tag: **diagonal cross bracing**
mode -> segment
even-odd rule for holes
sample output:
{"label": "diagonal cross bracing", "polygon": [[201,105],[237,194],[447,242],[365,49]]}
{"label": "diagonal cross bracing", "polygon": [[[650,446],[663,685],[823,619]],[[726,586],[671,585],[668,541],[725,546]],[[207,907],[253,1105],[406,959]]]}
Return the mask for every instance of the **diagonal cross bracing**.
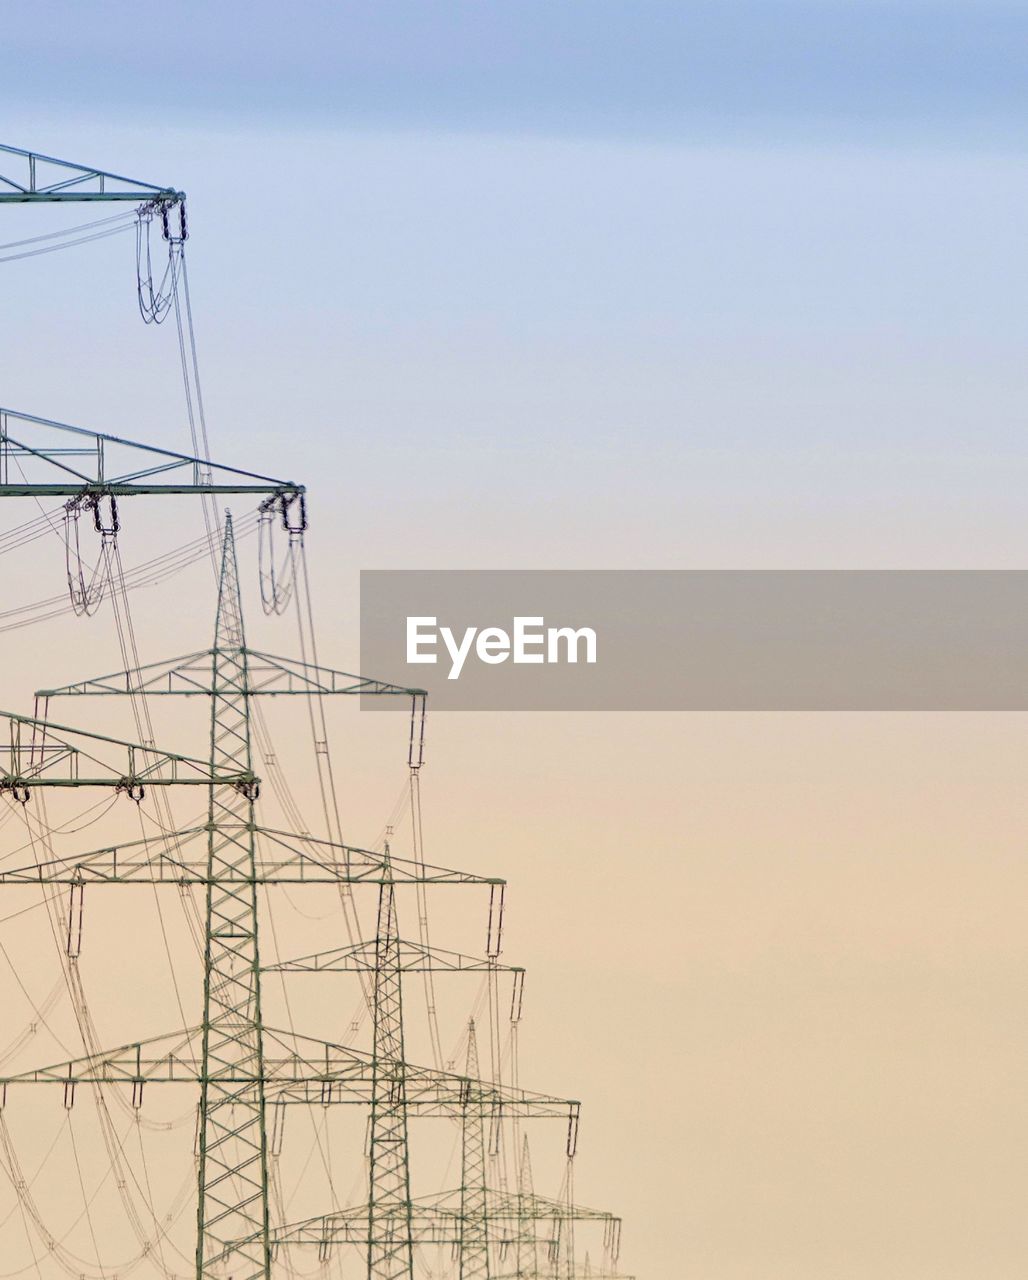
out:
{"label": "diagonal cross bracing", "polygon": [[39,786],[88,786],[121,788],[142,785],[209,785],[212,779],[229,788],[250,787],[257,782],[250,768],[240,769],[237,761],[224,762],[226,766],[213,768],[207,761],[33,717],[0,711],[0,733],[7,730],[0,742],[0,793]]}
{"label": "diagonal cross bracing", "polygon": [[[209,786],[203,1013],[200,1091],[196,1280],[213,1276],[227,1254],[235,1280],[270,1280],[269,1222],[265,1076],[257,916],[254,787],[240,789]],[[233,528],[230,516],[225,525],[210,686],[210,773],[223,769],[251,773],[247,664]]]}
{"label": "diagonal cross bracing", "polygon": [[394,886],[390,878],[380,886],[377,916],[373,994],[374,1049],[369,1161],[369,1200],[367,1222],[367,1280],[413,1280],[413,1247],[411,1235],[411,1198],[407,1118],[408,1109],[402,1002],[402,984]]}
{"label": "diagonal cross bracing", "polygon": [[[231,870],[226,857],[219,868],[220,879],[252,879],[258,885],[380,884],[387,878],[398,884],[453,884],[503,886],[504,881],[391,856],[387,874],[383,854],[306,836],[300,837],[255,825],[252,832],[257,851],[252,874],[245,857]],[[186,828],[159,840],[141,839],[16,867],[0,867],[0,884],[134,884],[205,885],[209,880],[207,855],[208,827]],[[239,847],[240,837],[222,827],[216,837]],[[465,961],[464,967],[480,967],[454,952],[455,961]],[[334,968],[334,953],[326,953],[325,967]],[[189,847],[204,845],[203,856]],[[304,969],[305,962],[297,960],[293,967]],[[307,960],[314,965],[320,957],[312,956]],[[450,955],[433,950],[433,955]]]}
{"label": "diagonal cross bracing", "polygon": [[159,200],[175,203],[183,201],[186,194],[171,187],[164,187],[117,175],[96,168],[5,145],[0,145],[0,202],[9,203],[83,201],[122,201],[143,202]]}
{"label": "diagonal cross bracing", "polygon": [[249,494],[281,497],[284,501],[302,498],[304,487],[288,480],[277,479],[164,448],[0,407],[0,497],[56,497],[79,498],[167,494]]}
{"label": "diagonal cross bracing", "polygon": [[[490,1280],[488,1197],[486,1181],[485,1109],[480,1090],[469,1089],[462,1109],[461,1122],[461,1182],[459,1204],[459,1280]],[[468,1026],[467,1075],[469,1079],[478,1079],[479,1073],[476,1029],[473,1019]]]}
{"label": "diagonal cross bracing", "polygon": [[[261,1082],[268,1102],[308,1103],[316,1100],[325,1105],[370,1105],[374,1089],[374,1055],[291,1032],[264,1026]],[[203,1085],[203,1026],[195,1027],[74,1059],[0,1077],[0,1100],[10,1101],[14,1088],[26,1086],[97,1084],[130,1086],[144,1084]],[[579,1102],[509,1086],[502,1086],[429,1067],[405,1063],[408,1107],[422,1116],[460,1117],[468,1099],[474,1097],[488,1114],[557,1119],[577,1123]],[[246,1087],[255,1081],[250,1065],[223,1073],[222,1084]]]}

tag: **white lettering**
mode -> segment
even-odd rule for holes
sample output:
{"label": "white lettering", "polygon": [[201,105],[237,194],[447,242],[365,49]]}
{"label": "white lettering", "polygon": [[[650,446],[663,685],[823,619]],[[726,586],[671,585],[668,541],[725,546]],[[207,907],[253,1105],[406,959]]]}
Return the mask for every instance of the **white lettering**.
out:
{"label": "white lettering", "polygon": [[547,633],[547,662],[552,663],[560,663],[559,643],[562,638],[566,643],[566,662],[573,664],[578,662],[578,641],[584,638],[586,649],[586,663],[596,664],[596,632],[590,628],[581,628],[577,630],[570,628],[548,628]]}
{"label": "white lettering", "polygon": [[[597,662],[597,636],[593,628],[544,627],[544,618],[534,616],[515,616],[513,620],[513,641],[508,631],[500,627],[467,627],[458,640],[452,628],[439,626],[435,616],[409,616],[406,620],[406,661],[411,664],[436,664],[439,660],[436,648],[441,638],[450,659],[449,680],[457,680],[473,648],[479,661],[489,665],[498,665],[510,659],[517,664],[576,664],[581,660],[589,664]],[[579,658],[584,649],[584,659]]]}
{"label": "white lettering", "polygon": [[511,642],[507,632],[497,627],[489,627],[484,629],[479,633],[476,645],[476,652],[479,660],[492,665],[504,662],[510,654]]}
{"label": "white lettering", "polygon": [[421,646],[427,644],[435,645],[438,638],[435,634],[421,634],[421,625],[433,626],[438,622],[436,617],[423,616],[407,617],[406,646],[406,661],[410,664],[435,664],[438,656],[434,653],[421,653]]}
{"label": "white lettering", "polygon": [[540,664],[545,661],[543,652],[533,653],[527,652],[527,645],[538,645],[541,650],[544,640],[543,633],[533,634],[529,632],[528,627],[542,627],[544,622],[542,617],[516,617],[514,619],[514,642],[513,659],[515,663]]}
{"label": "white lettering", "polygon": [[466,629],[462,640],[459,645],[455,645],[453,632],[450,628],[442,627],[440,633],[451,658],[451,668],[447,678],[455,681],[459,676],[472,645],[477,629],[472,627]]}

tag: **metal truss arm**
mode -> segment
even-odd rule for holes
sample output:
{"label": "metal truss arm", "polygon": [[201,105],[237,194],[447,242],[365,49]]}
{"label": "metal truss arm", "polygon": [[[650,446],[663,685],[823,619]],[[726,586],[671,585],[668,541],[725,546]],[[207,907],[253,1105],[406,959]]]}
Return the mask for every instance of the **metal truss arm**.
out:
{"label": "metal truss arm", "polygon": [[[273,1248],[313,1246],[319,1248],[324,1259],[332,1247],[342,1245],[368,1245],[368,1205],[362,1205],[336,1213],[314,1217],[304,1221],[272,1228],[270,1240]],[[408,1229],[407,1222],[392,1224],[387,1219],[377,1224],[376,1243],[401,1243],[408,1239],[419,1246],[432,1244],[458,1246],[461,1242],[461,1218],[459,1212],[427,1209],[414,1204]],[[489,1243],[508,1244],[515,1242],[508,1227],[498,1224],[488,1229]],[[533,1231],[530,1239],[543,1245],[556,1244],[558,1239],[555,1232],[537,1234]]]}
{"label": "metal truss arm", "polygon": [[[334,1105],[365,1105],[371,1102],[373,1083],[373,1055],[286,1031],[265,1028],[267,1048],[261,1082],[267,1091],[268,1102]],[[72,1089],[79,1084],[120,1084],[140,1088],[145,1084],[200,1084],[202,1027],[170,1035],[160,1036],[89,1056],[0,1077],[0,1102],[10,1102],[9,1090],[16,1085],[58,1085]],[[580,1102],[468,1078],[431,1068],[408,1065],[408,1104],[422,1116],[454,1116],[471,1096],[496,1115],[567,1119],[577,1125]],[[238,1076],[241,1082],[253,1081],[249,1073]],[[229,1074],[228,1084],[237,1078]]]}
{"label": "metal truss arm", "polygon": [[226,785],[249,788],[258,785],[253,774],[233,772],[215,775],[206,761],[34,718],[0,711],[0,734],[6,724],[6,742],[0,742],[0,791],[15,791],[22,798],[29,787],[110,787],[125,790],[145,785]]}
{"label": "metal truss arm", "polygon": [[0,175],[0,203],[111,201],[144,202],[157,199],[174,203],[183,201],[186,194],[171,187],[163,187],[114,174],[98,169],[10,146],[0,146],[0,161],[4,166],[4,173]]}
{"label": "metal truss arm", "polygon": [[[420,943],[400,939],[397,943],[399,968],[401,972],[479,972],[495,970],[517,974],[526,972],[523,967],[507,965],[488,958],[481,958],[436,948],[429,948]],[[376,940],[369,940],[350,946],[317,953],[264,967],[264,972],[373,972],[377,966]]]}
{"label": "metal truss arm", "polygon": [[303,496],[305,487],[294,483],[108,434],[0,407],[0,497],[79,497],[202,494],[251,494],[279,497],[286,503]]}
{"label": "metal truss arm", "polygon": [[[516,1219],[593,1221],[620,1225],[621,1219],[613,1213],[535,1194],[527,1195],[499,1189],[489,1188],[488,1193],[488,1215],[490,1219],[511,1221]],[[440,1212],[459,1213],[459,1188],[420,1199],[425,1210],[434,1209]]]}
{"label": "metal truss arm", "polygon": [[426,698],[424,689],[400,686],[379,679],[339,671],[296,660],[249,650],[251,680],[253,684],[252,693],[270,695],[293,694],[392,695],[417,698]]}
{"label": "metal truss arm", "polygon": [[[510,1245],[520,1240],[543,1245],[556,1244],[560,1238],[559,1224],[571,1221],[601,1223],[615,1259],[622,1220],[614,1214],[540,1196],[525,1197],[491,1188],[488,1192],[488,1218],[484,1225],[489,1242]],[[323,1253],[332,1246],[367,1244],[369,1205],[361,1204],[272,1229],[271,1242],[274,1247],[317,1246]],[[461,1214],[458,1189],[436,1196],[419,1198],[412,1203],[409,1228],[410,1238],[415,1244],[461,1244]],[[408,1231],[407,1222],[391,1224],[388,1219],[378,1225],[378,1231],[388,1233],[391,1225],[398,1239]],[[553,1232],[539,1231],[539,1224],[552,1224]]]}
{"label": "metal truss arm", "polygon": [[[388,862],[382,853],[256,826],[252,830],[257,849],[253,882],[259,885],[379,884],[388,883],[504,886],[503,880],[453,870],[390,855]],[[208,827],[193,827],[155,838],[130,841],[25,866],[0,869],[0,885],[147,884],[204,885],[210,882],[205,846],[209,835]],[[235,878],[250,883],[251,877],[246,869],[231,874],[223,869],[219,879]],[[231,828],[224,828],[221,838],[226,842],[233,837]]]}
{"label": "metal truss arm", "polygon": [[[619,1225],[621,1220],[614,1214],[540,1196],[525,1199],[511,1193],[489,1189],[488,1221],[502,1223],[525,1221],[537,1222],[588,1221]],[[351,1227],[363,1224],[364,1241],[367,1235],[368,1205],[362,1204],[277,1228],[273,1238],[275,1244],[317,1244],[326,1240],[337,1243],[361,1243],[361,1236],[351,1237]],[[458,1227],[461,1215],[459,1204],[446,1204],[445,1200],[459,1198],[459,1189],[438,1196],[417,1198],[412,1205],[412,1223],[416,1241],[450,1242],[447,1231]],[[510,1239],[509,1232],[499,1238]]]}
{"label": "metal truss arm", "polygon": [[[248,671],[248,696],[333,695],[375,695],[425,698],[425,691],[296,660],[245,649]],[[209,649],[198,652],[37,692],[37,697],[136,695],[210,697],[210,668],[214,651]]]}

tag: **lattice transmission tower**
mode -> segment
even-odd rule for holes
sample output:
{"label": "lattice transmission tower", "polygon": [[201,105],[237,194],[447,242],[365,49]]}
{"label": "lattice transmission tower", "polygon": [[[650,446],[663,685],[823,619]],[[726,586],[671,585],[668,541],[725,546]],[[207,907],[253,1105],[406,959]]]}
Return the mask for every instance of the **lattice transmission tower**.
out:
{"label": "lattice transmission tower", "polygon": [[[500,973],[512,975],[511,1040],[515,1057],[524,970],[500,962],[504,881],[425,863],[417,831],[413,858],[347,844],[326,800],[327,838],[261,825],[255,698],[292,696],[308,703],[321,793],[334,800],[323,699],[330,696],[398,698],[411,703],[407,759],[415,795],[423,758],[425,699],[423,691],[322,666],[317,660],[309,604],[300,609],[301,657],[285,659],[247,645],[234,520],[215,509],[218,497],[256,497],[261,528],[281,522],[296,575],[307,527],[305,486],[211,461],[194,343],[190,362],[184,335],[193,343],[184,261],[185,193],[15,148],[0,147],[0,204],[117,201],[135,204],[139,306],[148,322],[176,314],[194,449],[187,453],[0,408],[0,498],[61,498],[71,603],[76,613],[94,612],[106,590],[126,613],[128,587],[117,547],[126,498],[199,497],[218,578],[214,633],[206,649],[38,691],[34,716],[0,712],[0,794],[23,806],[45,787],[108,788],[140,804],[149,788],[204,787],[207,821],[147,838],[0,869],[0,885],[69,893],[81,947],[84,890],[145,884],[203,893],[200,1019],[198,1025],[106,1050],[87,1043],[83,1056],[0,1076],[0,1102],[22,1086],[56,1086],[70,1106],[79,1086],[125,1091],[138,1110],[146,1085],[184,1086],[196,1091],[198,1114],[195,1264],[196,1280],[273,1280],[282,1251],[310,1245],[326,1260],[339,1245],[359,1251],[368,1280],[414,1280],[419,1249],[432,1245],[452,1248],[458,1280],[500,1280],[512,1259],[518,1280],[534,1280],[544,1253],[561,1280],[577,1280],[573,1223],[600,1223],[607,1256],[616,1263],[620,1220],[576,1205],[571,1195],[553,1200],[534,1194],[527,1150],[519,1157],[517,1191],[489,1182],[502,1132],[533,1116],[566,1123],[565,1156],[575,1156],[579,1103],[502,1081],[496,987]],[[369,1110],[366,1201],[296,1222],[275,1221],[270,1192],[275,1151],[268,1121],[290,1107],[359,1106]],[[469,1023],[463,1072],[417,1065],[409,1059],[404,1009],[404,976],[476,972],[489,984],[491,1073],[483,1079],[475,1021]],[[353,917],[352,885],[377,887],[374,936],[300,958],[265,964],[261,942],[261,896],[272,888],[298,885],[332,887]],[[371,1052],[268,1026],[261,994],[268,973],[356,973],[373,1022]],[[480,886],[489,893],[489,928],[482,958],[432,947],[426,939],[423,890],[438,885]],[[421,1116],[444,1116],[460,1135],[460,1185],[426,1195],[412,1191],[411,1121]],[[153,698],[203,699],[208,708],[208,751],[189,755],[168,751],[155,741],[149,707]],[[128,698],[139,729],[134,741],[54,721],[50,706],[63,698]],[[100,542],[100,566],[89,580],[83,573],[78,524],[84,516]],[[419,938],[407,941],[399,926],[398,894],[418,894]],[[148,236],[155,221],[168,245],[169,268],[155,285]],[[278,611],[284,597],[262,567],[262,595]],[[439,1046],[434,1003],[429,999],[435,1047]]]}

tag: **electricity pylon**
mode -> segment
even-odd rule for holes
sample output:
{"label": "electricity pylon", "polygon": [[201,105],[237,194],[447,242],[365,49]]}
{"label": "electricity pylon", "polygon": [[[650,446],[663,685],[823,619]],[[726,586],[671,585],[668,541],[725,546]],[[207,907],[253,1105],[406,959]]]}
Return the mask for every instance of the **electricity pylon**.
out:
{"label": "electricity pylon", "polygon": [[[234,786],[209,785],[202,1040],[200,1083],[196,1275],[203,1280],[231,1256],[235,1280],[269,1280],[271,1269],[265,1077],[257,903],[256,812],[258,785],[253,775],[250,702],[257,693],[310,693],[312,682],[324,686],[326,673],[308,667],[294,687],[281,689],[282,677],[293,686],[289,667],[274,672],[278,678],[254,688],[250,676],[250,652],[246,646],[233,526],[230,514],[224,524],[214,641],[206,679],[199,676],[195,655],[160,665],[160,692],[200,693],[210,701],[210,776],[225,774],[249,780]],[[154,667],[41,693],[46,699],[63,694],[142,693],[153,687]],[[361,692],[398,692],[417,698],[418,691],[361,682]],[[332,691],[353,692],[353,680]]]}
{"label": "electricity pylon", "polygon": [[478,1087],[479,1065],[475,1023],[473,1019],[468,1024],[466,1068],[468,1087],[461,1114],[461,1168],[459,1270],[460,1280],[490,1280],[487,1208],[485,1118],[481,1091]]}
{"label": "electricity pylon", "polygon": [[[491,984],[500,970],[511,972],[514,979],[511,1008],[512,1026],[521,1018],[524,969],[500,963],[502,898],[494,895],[490,903],[490,933],[485,960],[400,939],[393,886],[386,878],[380,888],[375,939],[270,965],[264,972],[290,973],[373,972],[375,1081],[371,1120],[369,1198],[366,1206],[356,1206],[275,1231],[272,1235],[273,1246],[316,1244],[324,1261],[335,1244],[352,1244],[360,1238],[361,1222],[366,1223],[368,1278],[411,1276],[413,1243],[452,1244],[457,1257],[460,1280],[493,1280],[495,1257],[503,1257],[512,1245],[517,1249],[518,1267],[526,1276],[536,1271],[537,1246],[545,1244],[554,1260],[567,1253],[571,1224],[577,1220],[602,1221],[608,1238],[619,1232],[620,1222],[611,1215],[534,1195],[526,1138],[517,1194],[489,1187],[487,1125],[498,1125],[503,1106],[494,1086],[481,1079],[476,1023],[469,1020],[465,1069],[460,1098],[461,1178],[459,1189],[411,1200],[407,1123],[407,1071],[404,1059],[403,974],[413,972],[485,972]],[[567,1155],[574,1156],[576,1123],[569,1123]]]}
{"label": "electricity pylon", "polygon": [[[387,874],[379,888],[376,935],[375,939],[267,966],[265,972],[292,973],[371,972],[373,976],[373,1034],[375,1074],[370,1125],[367,1266],[368,1280],[409,1280],[413,1273],[413,1229],[407,1115],[408,1110],[403,1001],[403,974],[413,972],[485,972],[492,976],[500,969],[514,973],[516,989],[520,990],[524,969],[499,964],[501,905],[491,897],[489,955],[485,960],[404,940],[399,936],[394,884]],[[473,1089],[481,1091],[476,1051],[469,1060],[461,1097],[462,1118]],[[387,844],[384,866],[391,866]],[[484,1157],[478,1174],[484,1175]]]}
{"label": "electricity pylon", "polygon": [[[201,1027],[1,1079],[0,1092],[19,1084],[59,1084],[70,1107],[77,1085],[124,1083],[138,1106],[145,1083],[190,1083],[200,1086],[200,1165],[198,1195],[197,1277],[204,1280],[229,1265],[234,1276],[269,1277],[273,1247],[296,1239],[353,1240],[353,1215],[272,1229],[267,1212],[267,1106],[273,1103],[371,1103],[379,1179],[371,1203],[388,1209],[369,1231],[372,1209],[359,1210],[371,1265],[394,1265],[404,1280],[414,1241],[448,1238],[460,1248],[465,1276],[487,1275],[490,1226],[485,1211],[485,1115],[567,1117],[570,1138],[577,1128],[578,1103],[480,1081],[473,1035],[465,1077],[413,1066],[405,1061],[402,1038],[401,971],[498,969],[499,936],[491,936],[485,961],[401,941],[396,926],[395,884],[489,884],[491,921],[502,917],[502,882],[260,827],[255,818],[257,791],[250,741],[250,700],[259,694],[392,693],[419,699],[420,692],[251,651],[245,643],[231,520],[225,527],[214,646],[207,652],[45,691],[39,696],[178,693],[210,700],[210,758],[206,762],[26,717],[6,716],[12,734],[0,783],[25,800],[31,787],[46,785],[93,785],[117,788],[138,799],[145,785],[202,784],[209,788],[208,822],[201,827],[173,833],[161,850],[142,840],[2,872],[0,884],[67,885],[81,898],[84,884],[200,884],[207,894],[203,1021]],[[369,1056],[265,1027],[261,1017],[256,891],[261,885],[377,883],[381,897],[373,956],[364,944],[280,966],[311,970],[373,968],[378,982],[377,1052]],[[407,1113],[458,1117],[466,1131],[462,1184],[469,1192],[458,1211],[410,1201],[406,1127]],[[508,1205],[499,1211],[502,1222],[515,1220]],[[524,972],[514,968],[516,992]]]}
{"label": "electricity pylon", "polygon": [[374,1078],[370,1126],[367,1276],[371,1280],[413,1280],[413,1245],[411,1235],[411,1195],[408,1138],[406,1077],[399,936],[397,927],[394,883],[388,877],[379,888],[373,995],[373,1044]]}
{"label": "electricity pylon", "polygon": [[[198,1279],[207,1275],[232,1241],[241,1241],[232,1260],[240,1280],[270,1279],[268,1165],[255,854],[255,805],[257,785],[243,788],[209,788],[201,1088],[199,1110],[198,1215],[196,1269]],[[210,759],[252,774],[248,670],[233,529],[230,517],[225,524],[210,685]]]}
{"label": "electricity pylon", "polygon": [[[518,1169],[517,1194],[520,1226],[527,1214],[528,1206],[534,1198],[534,1184],[528,1135],[524,1134]],[[531,1275],[535,1272],[538,1262],[538,1250],[534,1238],[530,1240],[524,1238],[524,1233],[519,1232],[519,1238],[517,1244],[517,1274],[518,1280]]]}
{"label": "electricity pylon", "polygon": [[[605,1248],[616,1258],[621,1220],[609,1213],[534,1194],[526,1139],[516,1196],[487,1184],[487,1125],[506,1105],[494,1086],[481,1079],[476,1026],[471,1019],[459,1111],[461,1126],[461,1183],[458,1189],[410,1200],[408,1165],[395,1169],[390,1183],[372,1173],[370,1203],[316,1218],[272,1232],[273,1245],[317,1245],[321,1259],[326,1261],[333,1245],[358,1243],[364,1222],[374,1223],[368,1242],[368,1258],[399,1260],[397,1270],[404,1265],[411,1244],[451,1244],[457,1253],[459,1280],[496,1280],[494,1255],[502,1257],[512,1245],[516,1251],[518,1277],[535,1277],[538,1273],[538,1248],[544,1246],[562,1278],[574,1273],[572,1229],[574,1222],[592,1222],[603,1226]],[[388,955],[395,930],[395,913],[379,908],[380,956]],[[376,972],[376,987],[381,973],[395,991],[398,987],[398,971],[395,959]],[[390,1014],[392,1033],[385,1033],[392,1052],[400,1046],[394,1029],[401,1024]],[[386,1212],[386,1193],[392,1187],[394,1213]],[[270,967],[298,971],[299,961]],[[385,885],[379,903],[389,901]],[[305,970],[327,972],[324,966]],[[401,1138],[405,1149],[406,1125]]]}
{"label": "electricity pylon", "polygon": [[[70,885],[81,944],[84,884],[202,885],[206,893],[203,1016],[200,1027],[0,1080],[0,1106],[11,1083],[60,1084],[70,1108],[78,1083],[131,1086],[133,1105],[140,1105],[145,1081],[198,1085],[200,1097],[197,1278],[206,1280],[226,1267],[232,1280],[268,1280],[274,1247],[294,1231],[269,1224],[267,1105],[354,1102],[370,1106],[372,1174],[367,1217],[368,1273],[375,1280],[412,1280],[412,1243],[457,1232],[463,1278],[490,1277],[491,1242],[503,1257],[510,1233],[497,1236],[492,1222],[511,1223],[558,1250],[561,1218],[551,1202],[486,1187],[485,1116],[568,1115],[568,1155],[572,1155],[579,1104],[478,1079],[477,1047],[471,1026],[466,1078],[418,1067],[404,1060],[401,971],[488,968],[492,982],[499,967],[490,943],[485,963],[401,942],[396,925],[395,884],[490,884],[493,894],[502,882],[380,856],[344,845],[337,825],[326,842],[258,827],[255,806],[259,784],[253,770],[249,700],[260,694],[401,694],[412,698],[410,765],[415,788],[422,740],[414,732],[420,692],[251,651],[245,643],[231,520],[221,550],[217,623],[212,650],[54,690],[43,696],[124,694],[204,696],[210,703],[210,750],[206,762],[160,750],[148,738],[140,745],[54,725],[48,719],[1,715],[12,733],[0,786],[26,804],[35,786],[112,786],[140,802],[146,786],[203,785],[209,790],[207,823],[167,835],[158,853],[144,840],[2,872],[0,884]],[[371,1056],[269,1028],[262,1021],[257,889],[272,884],[359,883],[380,886],[374,979],[375,1040]],[[292,540],[306,527],[303,487],[184,455],[0,409],[0,496],[64,496],[68,524],[90,511],[107,553],[118,534],[117,498],[138,494],[260,493],[262,518],[278,512]],[[15,148],[0,147],[0,202],[129,201],[137,203],[137,281],[143,319],[159,321],[173,302],[178,316],[177,273],[185,283],[184,242],[187,237],[184,193]],[[414,1112],[462,1121],[462,1186],[457,1210],[436,1199],[411,1201],[407,1117]],[[169,248],[170,293],[150,277],[149,228],[159,216]],[[352,1213],[334,1219],[341,1239],[351,1240]],[[555,1239],[536,1235],[538,1220],[553,1217]],[[39,427],[49,438],[40,448],[21,438]],[[124,448],[137,451],[128,469],[111,461]],[[339,967],[362,968],[357,948],[351,948]],[[316,751],[326,755],[325,733],[315,729]],[[177,234],[168,221],[177,206]]]}
{"label": "electricity pylon", "polygon": [[[40,692],[39,696],[176,695],[206,697],[210,703],[210,761],[199,778],[210,786],[206,827],[174,834],[171,852],[155,853],[142,842],[102,850],[40,869],[5,872],[0,880],[10,883],[131,883],[203,883],[207,893],[203,1023],[199,1029],[199,1063],[191,1070],[184,1066],[196,1051],[195,1039],[174,1038],[169,1068],[137,1046],[69,1065],[63,1079],[75,1081],[127,1071],[140,1082],[197,1079],[201,1089],[197,1261],[198,1280],[230,1262],[237,1280],[270,1277],[272,1235],[268,1218],[267,1107],[271,1101],[371,1102],[389,1220],[410,1192],[396,1172],[407,1160],[404,1124],[408,1110],[455,1115],[467,1090],[466,1080],[411,1067],[403,1061],[398,973],[406,955],[396,935],[394,889],[398,879],[405,883],[485,883],[502,892],[502,882],[395,859],[304,837],[298,850],[293,837],[258,826],[250,731],[251,700],[258,695],[369,694],[401,695],[423,704],[423,693],[253,651],[246,646],[231,518],[225,522],[214,643],[209,651]],[[338,1066],[327,1070],[316,1050],[263,1026],[260,1002],[261,975],[256,890],[261,884],[318,881],[380,884],[380,929],[387,942],[374,967],[380,978],[381,1035],[377,1062],[332,1045]],[[577,1103],[478,1086],[512,1113],[577,1115]],[[396,1230],[375,1228],[376,1257],[383,1267],[409,1255],[409,1247],[394,1248]],[[398,1077],[395,1062],[402,1063],[402,1081],[413,1079],[413,1093],[401,1108],[387,1104]],[[199,836],[206,841],[206,862],[198,866],[184,851]],[[259,856],[258,842],[273,842],[275,857]],[[270,1033],[278,1055],[268,1063],[266,1042]],[[36,1083],[55,1079],[45,1068],[33,1076]]]}
{"label": "electricity pylon", "polygon": [[[555,1267],[568,1222],[590,1222],[601,1227],[608,1238],[620,1222],[611,1214],[539,1196],[519,1205],[516,1197],[490,1188],[484,1237],[500,1259],[511,1246],[523,1243],[546,1248]],[[316,1247],[325,1261],[335,1246],[366,1246],[367,1234],[367,1204],[350,1207],[271,1230],[272,1247]],[[397,1228],[398,1235],[419,1245],[450,1245],[459,1261],[464,1221],[459,1191],[413,1198],[409,1229],[404,1223]],[[505,1090],[487,1096],[489,1106],[509,1107]],[[534,1262],[523,1271],[526,1277],[542,1273]],[[547,1113],[520,1108],[523,1115]],[[495,1265],[490,1261],[492,1280],[497,1280]],[[455,1107],[449,1114],[459,1114]]]}

